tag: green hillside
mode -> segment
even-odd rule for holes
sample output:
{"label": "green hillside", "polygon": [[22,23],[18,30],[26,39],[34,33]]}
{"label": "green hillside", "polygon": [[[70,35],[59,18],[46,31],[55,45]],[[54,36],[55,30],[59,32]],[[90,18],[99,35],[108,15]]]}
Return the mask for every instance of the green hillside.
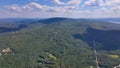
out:
{"label": "green hillside", "polygon": [[[120,25],[107,22],[103,22],[91,20],[81,19],[58,18],[57,18],[51,18],[47,19],[34,21],[27,21],[23,23],[22,22],[24,21],[17,22],[19,23],[14,23],[14,26],[9,26],[8,28],[8,25],[0,26],[0,68],[89,68],[91,67],[96,68],[97,65],[95,61],[95,57],[93,45],[93,41],[95,41],[96,47],[96,48],[98,55],[99,66],[102,68],[112,68],[115,66],[120,64],[120,38]],[[118,58],[113,58],[114,54]]]}

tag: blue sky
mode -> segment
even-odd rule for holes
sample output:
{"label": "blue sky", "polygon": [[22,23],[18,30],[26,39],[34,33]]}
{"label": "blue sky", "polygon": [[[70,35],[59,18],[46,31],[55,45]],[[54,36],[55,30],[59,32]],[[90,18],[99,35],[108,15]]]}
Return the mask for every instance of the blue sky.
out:
{"label": "blue sky", "polygon": [[41,18],[58,17],[62,17],[79,18],[99,18],[116,17],[120,17],[120,0],[0,0],[0,18]]}

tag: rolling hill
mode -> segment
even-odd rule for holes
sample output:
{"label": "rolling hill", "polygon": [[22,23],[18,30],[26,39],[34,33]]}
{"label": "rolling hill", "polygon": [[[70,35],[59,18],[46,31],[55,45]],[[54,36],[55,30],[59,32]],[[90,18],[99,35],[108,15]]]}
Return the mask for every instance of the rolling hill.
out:
{"label": "rolling hill", "polygon": [[[1,24],[0,29],[0,68],[89,68],[91,67],[96,68],[97,66],[96,61],[95,63],[96,56],[94,52],[93,40],[95,43],[95,48],[97,52],[98,59],[98,63],[101,68],[112,68],[115,66],[120,64],[120,45],[120,25],[107,22],[93,20],[83,19],[60,18],[49,18],[47,19],[40,19],[21,20],[16,22],[12,21],[12,23],[7,22],[10,24],[15,24],[13,25],[7,25],[3,23],[2,22],[3,26]],[[116,57],[113,56],[118,56]]]}

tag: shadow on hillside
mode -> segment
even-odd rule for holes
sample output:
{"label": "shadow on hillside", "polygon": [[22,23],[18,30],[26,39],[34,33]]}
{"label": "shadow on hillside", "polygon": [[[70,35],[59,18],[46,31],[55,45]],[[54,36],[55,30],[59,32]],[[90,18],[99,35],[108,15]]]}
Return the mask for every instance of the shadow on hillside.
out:
{"label": "shadow on hillside", "polygon": [[93,46],[93,39],[96,43],[96,48],[100,50],[115,50],[120,49],[120,30],[99,30],[91,28],[88,28],[85,34],[79,35],[81,34],[74,34],[73,37],[77,39],[81,39],[86,42],[91,46]]}
{"label": "shadow on hillside", "polygon": [[20,25],[17,26],[19,27],[13,28],[1,27],[0,28],[0,33],[11,32],[18,31],[23,28],[28,27],[24,24],[20,24]]}

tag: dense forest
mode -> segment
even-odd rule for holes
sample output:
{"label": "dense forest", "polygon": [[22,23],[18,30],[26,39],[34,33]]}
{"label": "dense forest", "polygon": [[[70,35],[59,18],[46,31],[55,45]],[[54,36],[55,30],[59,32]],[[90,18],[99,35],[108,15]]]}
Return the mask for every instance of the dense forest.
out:
{"label": "dense forest", "polygon": [[107,22],[96,21],[94,20],[80,19],[60,18],[51,18],[47,19],[22,19],[9,22],[5,23],[4,22],[0,22],[1,26],[0,27],[0,68],[97,68],[97,63],[95,62],[96,58],[94,51],[93,40],[95,44],[95,48],[97,52],[98,65],[102,68],[113,68],[114,66],[118,66],[120,63],[120,35],[120,25]]}

